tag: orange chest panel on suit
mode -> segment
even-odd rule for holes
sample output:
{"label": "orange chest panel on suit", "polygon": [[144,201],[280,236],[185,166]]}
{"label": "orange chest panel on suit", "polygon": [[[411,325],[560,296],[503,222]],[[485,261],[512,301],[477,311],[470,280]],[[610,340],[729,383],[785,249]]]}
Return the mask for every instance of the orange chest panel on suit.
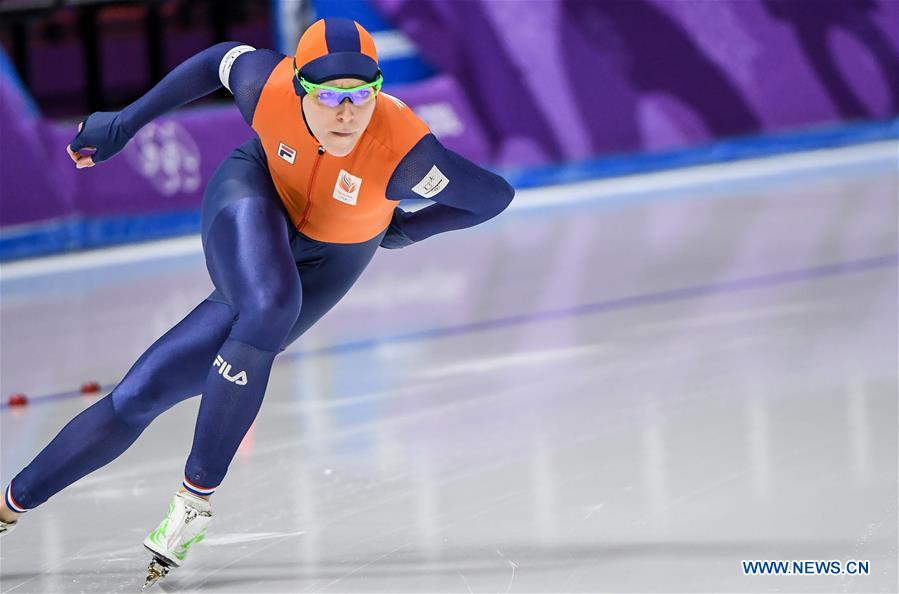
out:
{"label": "orange chest panel on suit", "polygon": [[388,226],[397,202],[386,198],[387,186],[396,167],[402,159],[429,131],[426,125],[402,102],[384,93],[379,94],[370,124],[351,153],[343,158],[319,152],[320,143],[310,134],[303,119],[300,98],[295,93],[292,80],[294,73],[291,58],[287,57],[274,70],[263,88],[253,116],[253,127],[260,139],[267,157],[268,167],[278,193],[296,229],[308,237],[320,241],[334,243],[358,243],[372,239]]}

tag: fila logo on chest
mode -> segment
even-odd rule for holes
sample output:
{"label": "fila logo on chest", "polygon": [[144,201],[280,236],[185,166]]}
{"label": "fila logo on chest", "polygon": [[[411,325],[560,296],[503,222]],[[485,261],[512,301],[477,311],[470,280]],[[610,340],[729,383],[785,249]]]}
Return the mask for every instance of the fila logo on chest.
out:
{"label": "fila logo on chest", "polygon": [[290,164],[294,164],[296,155],[296,150],[283,143],[279,144],[277,155],[281,158]]}
{"label": "fila logo on chest", "polygon": [[357,177],[342,169],[341,169],[337,178],[332,196],[336,199],[344,203],[351,205],[356,205],[362,181],[362,177]]}

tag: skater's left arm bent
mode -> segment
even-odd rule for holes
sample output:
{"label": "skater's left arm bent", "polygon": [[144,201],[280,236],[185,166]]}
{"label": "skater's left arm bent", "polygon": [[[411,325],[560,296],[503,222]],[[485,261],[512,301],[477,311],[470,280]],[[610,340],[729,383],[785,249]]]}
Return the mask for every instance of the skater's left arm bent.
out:
{"label": "skater's left arm bent", "polygon": [[415,212],[405,212],[397,206],[387,233],[381,243],[381,247],[398,248],[419,241],[438,233],[470,227],[485,222],[502,212],[510,203],[514,196],[514,189],[505,179],[477,165],[445,147],[431,134],[426,134],[400,162],[391,178],[387,190],[387,197],[394,200],[427,198],[435,203]]}

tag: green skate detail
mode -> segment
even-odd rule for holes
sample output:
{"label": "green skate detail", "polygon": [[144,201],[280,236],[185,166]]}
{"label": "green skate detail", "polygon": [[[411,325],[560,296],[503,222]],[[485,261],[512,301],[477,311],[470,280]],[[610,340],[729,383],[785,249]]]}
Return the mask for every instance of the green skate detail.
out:
{"label": "green skate detail", "polygon": [[155,544],[159,546],[163,546],[161,539],[165,532],[167,528],[169,520],[170,519],[166,518],[157,529],[150,534],[150,541]]}
{"label": "green skate detail", "polygon": [[[173,499],[169,506],[168,516],[162,521],[158,528],[151,533],[148,538],[150,542],[161,550],[174,562],[176,560],[182,562],[184,561],[192,545],[201,542],[205,539],[206,528],[204,526],[201,531],[185,542],[179,545],[173,547],[172,539],[177,540],[182,529],[175,527],[172,528],[180,533],[167,535],[168,530],[176,505]],[[199,512],[194,510],[189,512],[185,520],[185,525],[200,515],[210,516],[209,512]]]}
{"label": "green skate detail", "polygon": [[[164,546],[161,540],[167,529],[169,520],[169,516],[167,516],[156,530],[153,531],[149,536],[150,541],[158,546]],[[168,514],[170,516],[174,509],[174,500],[169,505]]]}
{"label": "green skate detail", "polygon": [[173,553],[180,561],[184,560],[188,552],[188,550],[192,545],[200,542],[204,540],[205,536],[205,529],[199,533],[191,539],[185,542],[178,550],[173,552]]}

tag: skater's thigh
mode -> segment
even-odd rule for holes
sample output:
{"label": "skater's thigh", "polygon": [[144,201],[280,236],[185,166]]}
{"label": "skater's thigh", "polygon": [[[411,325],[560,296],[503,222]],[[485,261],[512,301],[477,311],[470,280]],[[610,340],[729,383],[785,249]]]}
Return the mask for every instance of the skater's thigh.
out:
{"label": "skater's thigh", "polygon": [[353,285],[370,262],[379,246],[383,232],[370,241],[352,244],[333,244],[317,242],[301,235],[296,236],[293,241],[294,253],[297,262],[303,297],[299,316],[282,345],[282,349],[292,343],[341,300]]}
{"label": "skater's thigh", "polygon": [[205,247],[213,221],[219,213],[234,202],[250,196],[267,199],[274,207],[282,212],[286,223],[288,218],[272,181],[259,140],[255,138],[246,142],[236,149],[218,166],[206,187],[201,207],[201,235]]}
{"label": "skater's thigh", "polygon": [[232,153],[216,171],[206,189],[202,209],[202,237],[207,266],[216,290],[211,299],[227,303],[240,312],[262,306],[267,302],[295,301],[299,298],[300,286],[290,245],[291,229],[288,218],[265,165],[256,154],[251,141]]}

